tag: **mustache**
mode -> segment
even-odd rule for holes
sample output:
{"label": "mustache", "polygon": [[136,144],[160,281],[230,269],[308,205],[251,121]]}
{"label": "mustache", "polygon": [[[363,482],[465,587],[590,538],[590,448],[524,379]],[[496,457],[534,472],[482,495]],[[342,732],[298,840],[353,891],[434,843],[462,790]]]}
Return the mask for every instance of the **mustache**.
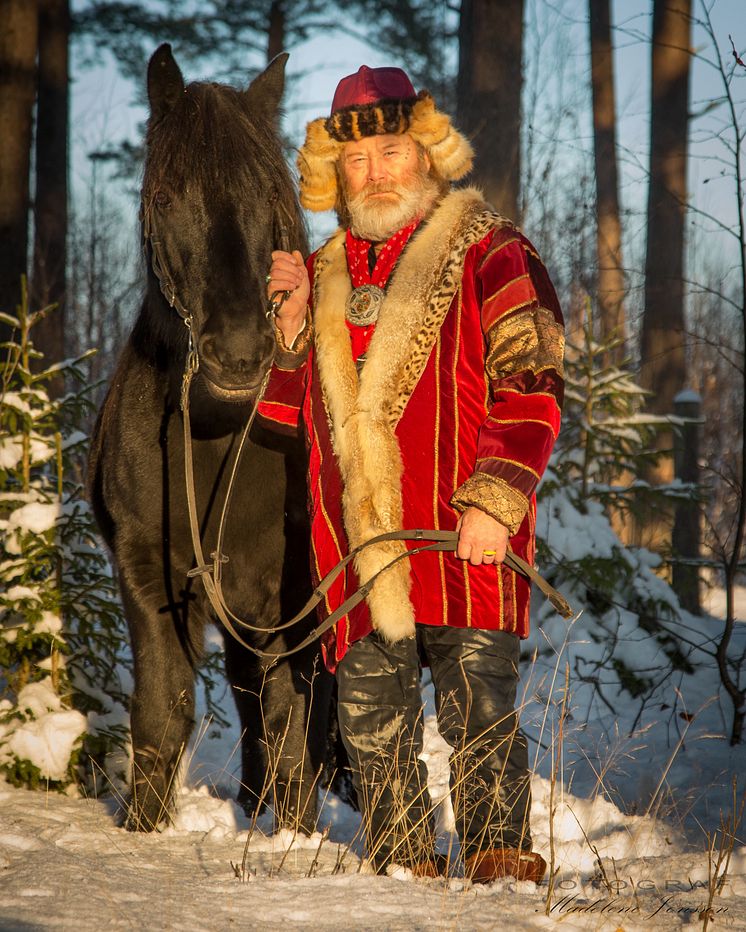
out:
{"label": "mustache", "polygon": [[359,196],[366,197],[375,194],[396,194],[401,196],[403,185],[391,182],[368,182],[359,193]]}
{"label": "mustache", "polygon": [[[396,205],[400,205],[410,196],[410,187],[400,182],[387,180],[387,181],[370,181],[359,191],[354,195],[348,197],[348,208],[354,215],[358,210],[379,209],[394,209]],[[397,197],[395,202],[376,202],[375,195],[388,194]]]}

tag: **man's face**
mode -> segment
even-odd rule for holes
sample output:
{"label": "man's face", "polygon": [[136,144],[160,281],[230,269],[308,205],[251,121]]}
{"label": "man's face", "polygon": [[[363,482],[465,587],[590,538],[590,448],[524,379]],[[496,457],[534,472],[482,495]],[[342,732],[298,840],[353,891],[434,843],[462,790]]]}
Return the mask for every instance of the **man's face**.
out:
{"label": "man's face", "polygon": [[[376,192],[376,186],[393,187],[408,181],[414,173],[420,170],[420,160],[416,145],[408,134],[387,134],[366,137],[358,141],[347,142],[344,146],[342,164],[348,196],[356,196],[367,186],[371,186],[370,198],[391,198],[391,192]],[[429,160],[425,154],[425,170],[429,170]]]}
{"label": "man's face", "polygon": [[342,153],[340,165],[344,198],[350,215],[351,227],[356,235],[374,241],[383,241],[414,220],[427,214],[439,194],[438,185],[429,173],[430,161],[426,153],[419,149],[409,135],[388,134],[369,137],[346,143]]}

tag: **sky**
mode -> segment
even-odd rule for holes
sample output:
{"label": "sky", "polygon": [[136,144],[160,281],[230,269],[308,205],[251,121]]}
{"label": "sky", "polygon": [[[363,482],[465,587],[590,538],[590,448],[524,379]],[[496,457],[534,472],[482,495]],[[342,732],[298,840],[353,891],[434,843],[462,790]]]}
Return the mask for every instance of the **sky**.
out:
{"label": "sky", "polygon": [[[538,108],[534,129],[538,141],[558,147],[560,159],[592,153],[589,101],[589,57],[586,0],[525,0],[526,24],[524,43],[525,88],[537,88]],[[651,0],[618,0],[612,4],[621,196],[631,250],[641,255],[646,191],[650,65]],[[73,92],[71,141],[73,190],[84,191],[90,183],[91,166],[86,154],[124,137],[137,142],[146,111],[133,105],[135,87],[119,75],[114,64],[78,71],[74,60],[75,83]],[[289,87],[285,100],[285,133],[297,146],[302,142],[305,123],[326,112],[338,81],[364,63],[373,66],[392,63],[389,57],[342,33],[317,37],[293,49],[288,66]],[[690,197],[697,207],[715,213],[725,226],[735,225],[735,200],[732,172],[721,173],[721,165],[712,159],[723,154],[722,145],[712,140],[720,110],[693,121],[690,154]],[[722,56],[731,63],[729,33],[740,51],[746,49],[746,2],[742,0],[707,0]],[[699,114],[705,103],[723,92],[714,69],[695,56],[691,77],[691,110]],[[334,227],[334,217],[330,214],[310,219],[313,246]],[[698,55],[711,58],[714,51],[700,28],[694,28],[693,46]],[[733,85],[746,124],[746,68]],[[136,206],[132,198],[125,208],[126,221],[136,236]],[[717,234],[718,250],[733,250],[731,238]],[[702,16],[702,0],[693,0],[695,16]],[[211,74],[186,73],[187,79],[212,78]]]}

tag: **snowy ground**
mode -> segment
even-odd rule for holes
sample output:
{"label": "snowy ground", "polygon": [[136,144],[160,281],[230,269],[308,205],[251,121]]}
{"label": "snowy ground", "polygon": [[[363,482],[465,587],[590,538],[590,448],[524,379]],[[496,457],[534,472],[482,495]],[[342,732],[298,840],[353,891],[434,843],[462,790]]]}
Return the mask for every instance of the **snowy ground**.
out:
{"label": "snowy ground", "polygon": [[[560,754],[556,737],[558,701],[564,681],[564,659],[526,664],[524,722],[535,753],[533,819],[535,847],[550,860],[550,774],[557,772],[554,824],[556,889],[506,881],[480,888],[462,880],[415,880],[404,871],[389,877],[372,877],[360,859],[359,818],[335,798],[325,801],[317,835],[309,839],[273,834],[266,816],[253,828],[230,799],[235,791],[238,734],[234,726],[218,735],[207,723],[198,728],[174,825],[154,836],[131,835],[118,828],[114,798],[83,799],[22,791],[0,783],[0,930],[121,928],[197,930],[305,928],[367,930],[547,928],[559,925],[564,929],[700,928],[711,885],[706,847],[732,797],[731,778],[746,773],[744,748],[731,749],[723,737],[730,713],[710,664],[670,685],[670,700],[657,702],[637,717],[635,733],[628,737],[631,711],[621,705],[585,723],[583,689],[572,695]],[[746,929],[746,849],[741,825],[722,892],[712,901],[714,928]],[[459,864],[449,831],[453,821],[447,797],[447,752],[434,727],[428,691],[426,753],[434,799],[441,801],[438,814],[443,849],[452,848],[454,865]],[[719,621],[687,619],[704,650],[718,630]],[[581,622],[570,634],[567,656],[572,654],[572,637],[584,638]],[[741,651],[746,647],[746,624],[736,626]],[[740,618],[746,618],[746,592],[739,593]],[[717,593],[707,606],[715,616],[721,610]]]}

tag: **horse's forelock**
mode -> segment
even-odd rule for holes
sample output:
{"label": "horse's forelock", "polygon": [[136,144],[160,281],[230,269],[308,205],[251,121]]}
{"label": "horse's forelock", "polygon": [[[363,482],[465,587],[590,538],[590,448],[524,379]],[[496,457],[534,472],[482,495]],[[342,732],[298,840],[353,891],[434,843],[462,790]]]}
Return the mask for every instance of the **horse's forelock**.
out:
{"label": "horse's forelock", "polygon": [[272,189],[276,194],[278,207],[297,224],[299,232],[303,229],[302,216],[274,122],[258,110],[252,111],[245,93],[224,85],[192,82],[174,107],[161,119],[152,121],[148,128],[144,186],[146,202],[161,187],[182,195],[187,189],[199,188],[206,203],[227,195],[236,202],[253,200]]}

